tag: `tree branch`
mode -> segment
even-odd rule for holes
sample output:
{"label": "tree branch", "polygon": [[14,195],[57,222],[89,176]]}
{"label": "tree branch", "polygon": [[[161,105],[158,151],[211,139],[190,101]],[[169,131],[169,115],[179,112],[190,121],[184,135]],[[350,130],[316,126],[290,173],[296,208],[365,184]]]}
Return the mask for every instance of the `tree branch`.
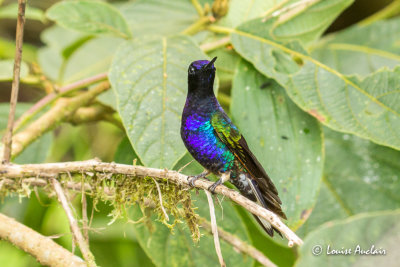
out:
{"label": "tree branch", "polygon": [[109,89],[110,85],[108,81],[106,81],[99,84],[95,87],[88,91],[71,98],[67,98],[59,99],[58,103],[47,112],[39,118],[33,122],[22,131],[14,135],[12,147],[12,157],[16,156],[23,151],[23,149],[35,140],[46,132],[52,129],[64,120],[68,119],[68,118],[74,114],[77,109],[90,103],[96,96]]}
{"label": "tree branch", "polygon": [[28,227],[3,214],[0,213],[0,238],[11,242],[12,244],[30,254],[38,260],[40,264],[48,266],[86,266],[84,261],[56,243],[51,239],[42,235]]}
{"label": "tree branch", "polygon": [[68,201],[58,180],[51,178],[50,180],[60,203],[62,206],[67,216],[70,226],[71,231],[75,242],[79,247],[81,251],[83,256],[85,259],[88,266],[96,266],[93,254],[90,252],[88,243],[84,239],[82,233],[79,228],[78,224],[75,218],[72,213],[72,211],[69,205],[70,205]]}
{"label": "tree branch", "polygon": [[73,115],[65,119],[65,121],[75,125],[91,122],[106,121],[113,124],[125,132],[122,122],[116,113],[112,108],[101,103],[98,102],[86,107],[81,107],[75,111]]}
{"label": "tree branch", "polygon": [[[120,174],[142,178],[147,177],[152,177],[158,179],[167,179],[172,182],[181,185],[188,185],[188,176],[179,173],[175,171],[171,171],[144,167],[112,163],[103,163],[96,160],[88,160],[90,161],[39,164],[13,165],[4,165],[0,166],[0,172],[2,177],[12,179],[12,178],[49,177],[49,175],[57,175],[70,172],[70,173],[93,172]],[[224,186],[218,186],[214,192],[225,196],[255,215],[261,217],[269,222],[287,238],[289,242],[288,246],[298,245],[302,245],[303,241],[291,230],[282,222],[278,216],[243,196],[239,192],[230,189]],[[207,190],[213,183],[209,181],[198,179],[195,183],[195,187]]]}
{"label": "tree branch", "polygon": [[23,125],[40,111],[46,106],[50,104],[58,98],[67,94],[88,86],[89,85],[106,80],[107,78],[107,73],[101,73],[91,77],[78,81],[62,87],[55,92],[48,94],[35,104],[22,115],[16,122],[14,131],[19,130]]}
{"label": "tree branch", "polygon": [[214,243],[219,262],[221,267],[226,267],[226,265],[223,258],[220,245],[218,233],[219,233],[215,215],[215,210],[211,192],[204,190],[205,194],[206,194],[209,205],[211,226],[211,232],[214,238]]}
{"label": "tree branch", "polygon": [[[269,260],[265,255],[254,247],[248,244],[237,237],[223,230],[222,228],[218,227],[218,233],[220,238],[226,242],[230,244],[239,251],[250,256],[266,267],[276,267],[276,265]],[[210,233],[212,233],[212,228],[211,224],[207,220],[203,218],[199,218],[199,224]]]}
{"label": "tree branch", "polygon": [[23,36],[24,32],[25,16],[25,7],[26,3],[25,0],[18,0],[18,13],[16,33],[16,49],[14,63],[13,78],[11,95],[10,104],[10,110],[6,132],[4,136],[4,140],[3,163],[8,163],[11,157],[12,137],[13,130],[14,126],[15,112],[18,97],[20,78],[20,71],[22,54]]}
{"label": "tree branch", "polygon": [[[247,243],[243,241],[239,238],[223,230],[222,228],[218,227],[218,233],[220,238],[235,248],[242,253],[246,254],[253,258],[265,266],[270,267],[276,267],[276,265],[269,260],[263,253],[254,247]],[[64,181],[63,187],[74,191],[81,192],[83,196],[85,192],[91,192],[93,189],[89,184],[85,183],[78,182]],[[21,181],[28,186],[41,187],[46,187],[48,184],[48,180],[37,178],[26,178]],[[198,223],[212,235],[211,223],[202,217],[198,217]],[[0,191],[3,184],[4,185],[12,186],[17,184],[15,179],[4,179],[0,181]],[[114,188],[104,187],[103,192],[107,195],[111,196],[115,194]],[[148,203],[149,207],[155,207],[155,203],[151,204]]]}

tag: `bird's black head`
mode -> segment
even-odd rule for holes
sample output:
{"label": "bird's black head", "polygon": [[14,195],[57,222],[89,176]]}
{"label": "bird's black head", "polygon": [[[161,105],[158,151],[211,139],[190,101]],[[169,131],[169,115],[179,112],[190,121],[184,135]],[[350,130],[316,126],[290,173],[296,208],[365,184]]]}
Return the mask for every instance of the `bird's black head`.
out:
{"label": "bird's black head", "polygon": [[188,71],[188,77],[189,93],[194,93],[199,96],[213,94],[213,85],[215,77],[216,68],[214,67],[214,63],[218,57],[214,57],[211,61],[205,60],[200,60],[192,62],[189,66]]}

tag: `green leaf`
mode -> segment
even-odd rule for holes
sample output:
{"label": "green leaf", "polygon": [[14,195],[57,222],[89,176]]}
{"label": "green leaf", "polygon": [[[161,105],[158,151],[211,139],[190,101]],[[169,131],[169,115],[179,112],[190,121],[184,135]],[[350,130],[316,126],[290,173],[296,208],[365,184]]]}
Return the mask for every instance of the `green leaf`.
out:
{"label": "green leaf", "polygon": [[[10,104],[8,103],[0,103],[0,134],[3,134],[7,126],[9,113],[10,111]],[[32,106],[31,104],[23,103],[17,103],[16,109],[15,112],[15,119],[19,118],[20,116]]]}
{"label": "green leaf", "polygon": [[400,187],[399,179],[400,167],[400,152],[386,147],[380,146],[370,142],[351,135],[334,132],[326,128],[324,130],[325,136],[326,156],[325,175],[316,206],[309,219],[300,230],[303,236],[314,229],[319,225],[329,220],[346,217],[359,213],[364,212],[378,211],[398,208],[400,204],[400,198],[398,194]]}
{"label": "green leaf", "polygon": [[[18,3],[12,3],[6,6],[0,6],[0,19],[16,19],[18,15]],[[43,11],[41,9],[26,5],[25,14],[26,19],[29,19],[41,21],[42,23],[46,22],[46,18]]]}
{"label": "green leaf", "polygon": [[312,56],[328,66],[344,74],[353,74],[366,75],[374,72],[383,67],[393,68],[400,64],[400,18],[390,20],[380,21],[367,26],[362,26],[356,25],[340,32],[331,34],[325,37],[318,43],[317,43],[312,51]]}
{"label": "green leaf", "polygon": [[269,30],[271,35],[282,40],[298,40],[305,43],[308,43],[318,38],[329,26],[338,15],[355,0],[315,0],[299,1],[301,0],[285,1],[281,0],[275,1],[250,0],[246,1],[242,0],[232,0],[229,5],[229,9],[228,14],[218,23],[223,26],[235,27],[247,21],[262,16],[258,19],[262,22],[271,18],[271,16],[277,17]]}
{"label": "green leaf", "polygon": [[[15,49],[15,42],[10,40],[10,39],[0,37],[0,58],[5,59],[14,59]],[[36,46],[26,43],[23,46],[22,60],[29,63],[37,62],[37,52],[38,48]]]}
{"label": "green leaf", "polygon": [[[46,159],[49,154],[53,140],[53,136],[51,132],[49,132],[40,137],[27,147],[13,162],[20,164],[37,163],[43,163]],[[9,111],[9,103],[0,103],[0,134],[3,135],[7,126]],[[33,105],[29,103],[17,103],[15,114],[15,121],[26,111]],[[3,144],[1,144],[0,149],[2,152],[3,148]]]}
{"label": "green leaf", "polygon": [[211,58],[218,57],[218,59],[214,64],[217,70],[217,74],[221,86],[225,84],[226,84],[230,85],[232,81],[234,74],[234,68],[240,60],[240,56],[231,48],[222,47],[222,48],[211,51],[208,55]]}
{"label": "green leaf", "polygon": [[[313,232],[304,240],[304,244],[300,248],[300,257],[296,264],[296,267],[307,266],[339,266],[343,267],[352,266],[397,266],[400,258],[396,253],[400,239],[400,211],[390,211],[362,214],[344,220],[334,221],[324,225]],[[350,255],[327,255],[329,250],[330,254],[334,250],[345,250],[351,249]],[[361,250],[379,253],[386,253],[383,255],[378,254],[370,255],[360,255]],[[322,250],[320,255],[316,256],[311,251],[317,251],[314,246],[319,246]]]}
{"label": "green leaf", "polygon": [[67,84],[104,72],[108,71],[115,53],[116,48],[122,41],[122,39],[110,37],[99,37],[94,39],[89,40],[76,49],[72,55],[65,62],[62,70],[62,83]]}
{"label": "green leaf", "polygon": [[85,1],[67,1],[65,2],[61,2],[54,5],[48,10],[46,14],[48,18],[56,22],[60,25],[66,28],[82,32],[88,34],[101,34],[112,35],[125,38],[132,37],[126,21],[119,11],[111,5],[105,2]]}
{"label": "green leaf", "polygon": [[53,140],[53,133],[49,132],[40,137],[31,144],[20,154],[15,158],[14,162],[18,164],[22,164],[41,163],[45,162],[50,152],[50,150]]}
{"label": "green leaf", "polygon": [[[8,59],[6,60],[0,60],[0,81],[5,81],[12,80],[13,78],[14,59]],[[21,64],[20,74],[20,78],[22,79],[27,76],[28,76],[29,72],[29,68],[27,64],[26,63],[22,61]]]}
{"label": "green leaf", "polygon": [[[195,244],[192,240],[189,231],[185,225],[181,224],[177,224],[172,232],[164,225],[153,220],[154,232],[149,232],[145,224],[134,224],[136,236],[143,249],[156,266],[219,266],[212,235],[202,231],[203,236],[200,239],[199,243]],[[245,227],[239,216],[233,208],[230,202],[224,201],[221,208],[217,203],[215,203],[217,222],[218,226],[231,233],[237,236],[243,240],[249,242]],[[253,266],[253,258],[237,253],[230,244],[224,243],[226,242],[220,239],[222,253],[227,266]],[[208,203],[203,192],[198,196],[192,195],[195,200],[195,205],[200,208],[197,211],[201,216],[209,218]],[[138,217],[142,216],[138,207],[135,207]]]}
{"label": "green leaf", "polygon": [[143,38],[139,40],[125,42],[118,50],[111,66],[109,77],[116,94],[118,110],[130,140],[139,157],[144,165],[161,168],[171,168],[184,154],[186,150],[180,137],[180,118],[186,96],[187,86],[187,67],[192,61],[207,58],[202,52],[188,37],[181,36],[166,38]]}
{"label": "green leaf", "polygon": [[323,33],[331,24],[339,14],[351,4],[355,1],[353,0],[312,0],[308,1],[299,1],[292,6],[287,4],[288,10],[283,9],[283,12],[279,14],[278,19],[275,20],[274,23],[270,29],[270,35],[282,41],[287,41],[298,40],[306,44],[311,42],[320,37]]}
{"label": "green leaf", "polygon": [[[73,44],[78,44],[80,40],[85,37],[83,34],[60,27],[60,26],[55,25],[49,28],[48,28],[42,32],[41,37],[42,42],[46,44],[46,46],[39,49],[38,54],[38,61],[42,71],[46,76],[52,80],[57,81],[61,76],[63,62],[68,59],[67,55],[71,56],[71,53],[64,53],[64,51],[69,50]],[[76,45],[74,50],[76,52]]]}
{"label": "green leaf", "polygon": [[135,36],[154,35],[158,35],[167,36],[179,33],[195,22],[198,18],[198,14],[190,1],[184,0],[164,1],[166,0],[139,0],[119,5],[119,9],[125,18],[131,30]]}
{"label": "green leaf", "polygon": [[273,1],[255,0],[232,0],[229,2],[229,6],[228,13],[217,23],[223,26],[235,27],[246,21],[253,19],[267,13],[267,12],[275,9],[288,1],[282,0]]}
{"label": "green leaf", "polygon": [[392,71],[383,70],[372,75],[361,81],[353,77],[348,77],[327,66],[311,57],[307,53],[297,42],[283,43],[273,38],[269,33],[268,29],[272,26],[273,22],[265,23],[255,20],[244,24],[232,32],[232,42],[237,52],[254,64],[257,69],[266,76],[276,79],[286,90],[291,99],[304,110],[312,115],[324,124],[335,130],[354,134],[381,144],[395,148],[400,149],[400,139],[397,133],[400,132],[400,104],[396,99],[399,95],[400,81],[400,67]]}
{"label": "green leaf", "polygon": [[252,65],[242,60],[237,69],[237,73],[233,82],[231,111],[234,121],[245,137],[252,151],[264,167],[276,186],[283,204],[283,210],[288,218],[288,226],[296,228],[305,221],[317,198],[317,193],[322,175],[323,163],[322,135],[320,127],[316,120],[298,108],[286,95],[283,88],[273,80],[267,78],[255,70]]}
{"label": "green leaf", "polygon": [[94,38],[62,28],[58,26],[54,26],[44,31],[41,37],[42,41],[48,45],[39,50],[39,63],[43,71],[47,76],[61,84],[66,84],[92,76],[108,70],[110,66],[112,58],[118,45],[123,41],[119,38],[111,37],[100,37]]}

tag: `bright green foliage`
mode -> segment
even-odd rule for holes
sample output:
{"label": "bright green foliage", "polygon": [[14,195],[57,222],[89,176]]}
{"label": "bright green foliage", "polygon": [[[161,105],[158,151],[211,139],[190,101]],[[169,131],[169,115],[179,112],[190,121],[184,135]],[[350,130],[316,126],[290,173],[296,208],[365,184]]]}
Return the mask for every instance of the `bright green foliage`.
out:
{"label": "bright green foliage", "polygon": [[324,64],[346,75],[353,74],[364,76],[376,71],[382,67],[393,68],[400,63],[400,19],[394,19],[387,21],[382,21],[363,27],[356,25],[342,32],[330,34],[323,38],[317,43],[313,47],[311,54],[315,58]]}
{"label": "bright green foliage", "polygon": [[389,148],[380,146],[368,141],[346,134],[337,133],[325,128],[326,161],[325,170],[325,175],[321,185],[321,189],[317,203],[310,217],[300,230],[300,234],[305,235],[319,225],[330,220],[347,217],[361,212],[378,211],[389,209],[396,209],[400,200],[397,193],[400,189],[400,184],[398,183],[400,170],[400,152]]}
{"label": "bright green foliage", "polygon": [[234,121],[245,136],[250,148],[264,167],[276,186],[283,204],[283,210],[287,215],[289,225],[296,228],[302,224],[308,217],[315,203],[321,177],[323,164],[322,135],[319,124],[312,117],[302,111],[289,100],[282,87],[272,80],[267,78],[255,70],[253,66],[242,60],[237,68],[232,90],[232,103],[231,110]]}
{"label": "bright green foliage", "polygon": [[240,54],[253,63],[256,68],[263,74],[275,79],[286,89],[289,95],[301,108],[315,117],[322,123],[336,130],[355,134],[381,144],[400,149],[400,140],[397,135],[400,130],[400,106],[397,100],[399,93],[400,83],[399,69],[393,71],[382,70],[369,76],[363,80],[352,77],[347,77],[313,58],[297,42],[285,43],[273,38],[264,28],[273,25],[274,19],[265,23],[255,20],[243,25],[233,32],[232,41],[236,49]]}

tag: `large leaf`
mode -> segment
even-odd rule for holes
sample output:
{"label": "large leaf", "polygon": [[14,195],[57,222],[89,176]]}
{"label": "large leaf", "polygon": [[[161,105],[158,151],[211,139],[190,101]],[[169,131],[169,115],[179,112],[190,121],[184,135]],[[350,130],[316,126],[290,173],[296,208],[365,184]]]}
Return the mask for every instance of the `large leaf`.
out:
{"label": "large leaf", "polygon": [[[199,243],[193,243],[190,233],[185,224],[178,223],[175,227],[173,231],[164,225],[157,221],[155,216],[152,217],[153,232],[150,232],[146,225],[142,223],[132,225],[136,234],[136,238],[143,249],[156,266],[219,266],[215,250],[212,236],[203,231]],[[242,239],[245,243],[250,241],[246,231],[246,228],[239,215],[237,214],[230,201],[224,200],[221,205],[215,203],[215,210],[218,226]],[[238,253],[228,244],[221,240],[221,247],[224,258],[228,266],[252,266],[254,262],[252,258]],[[122,163],[131,164],[132,159],[136,157],[135,153],[129,144],[123,141],[116,152],[115,160]],[[192,196],[194,206],[198,207],[195,212],[209,220],[209,213],[208,204],[204,192],[197,194],[194,190]],[[192,162],[189,166],[185,167],[182,172],[188,175],[192,175],[200,173],[203,169],[198,163]],[[179,169],[194,159],[187,154],[174,168]],[[133,219],[138,219],[143,216],[139,208],[137,206],[133,208]],[[169,220],[173,220],[172,216]]]}
{"label": "large leaf", "polygon": [[362,212],[367,212],[398,208],[400,204],[400,198],[398,194],[400,187],[399,178],[400,180],[400,152],[389,148],[377,145],[369,141],[364,140],[357,137],[338,133],[325,129],[326,160],[325,173],[321,189],[316,206],[309,219],[300,230],[302,235],[304,235],[326,221],[345,217]]}
{"label": "large leaf", "polygon": [[53,80],[57,80],[62,77],[62,64],[67,58],[63,56],[63,51],[64,51],[73,44],[86,37],[83,34],[60,27],[60,26],[55,25],[50,27],[43,31],[41,35],[41,40],[47,45],[39,49],[38,56],[38,61],[42,71],[49,78]]}
{"label": "large leaf", "polygon": [[66,84],[95,75],[107,71],[110,66],[112,58],[118,45],[122,42],[122,39],[113,37],[102,37],[94,38],[62,28],[58,26],[54,26],[43,32],[41,39],[48,45],[39,50],[39,62],[42,69],[45,74],[52,79],[58,81],[59,84]]}
{"label": "large leaf", "polygon": [[61,2],[54,5],[48,10],[46,14],[48,18],[55,21],[61,26],[88,34],[110,34],[121,37],[126,38],[131,36],[127,23],[118,10],[108,3],[92,1],[64,1],[66,2]]}
{"label": "large leaf", "polygon": [[246,21],[253,19],[260,16],[264,14],[269,10],[273,10],[284,4],[284,0],[271,1],[259,0],[232,0],[229,2],[229,6],[228,13],[218,23],[221,25],[232,27],[235,27]]}
{"label": "large leaf", "polygon": [[[400,211],[392,211],[369,213],[356,216],[340,221],[336,221],[326,224],[310,234],[305,240],[304,244],[300,249],[300,257],[296,264],[297,267],[306,266],[336,266],[346,267],[349,266],[360,266],[364,267],[371,266],[398,266],[400,259],[400,255],[397,253],[400,240]],[[333,255],[333,250],[345,252],[346,249],[349,255]],[[361,249],[365,253],[369,250],[370,255],[361,255]],[[312,254],[313,250],[317,255]]]}
{"label": "large leaf", "polygon": [[282,40],[297,40],[308,43],[318,38],[340,13],[351,4],[354,0],[301,0],[284,1],[280,0],[276,1],[248,0],[249,1],[237,0],[232,0],[229,6],[229,13],[221,20],[220,24],[226,26],[235,27],[246,21],[262,16],[259,20],[265,20],[269,18],[273,15],[278,17],[274,22],[269,31],[271,35]]}
{"label": "large leaf", "polygon": [[274,19],[264,23],[258,20],[254,20],[242,25],[232,33],[232,42],[237,52],[254,64],[257,69],[265,75],[276,79],[286,90],[291,98],[304,110],[314,116],[321,122],[333,129],[344,132],[352,133],[380,144],[400,149],[400,106],[398,101],[400,94],[400,68],[391,71],[383,70],[372,75],[361,81],[353,77],[347,77],[309,56],[307,52],[296,42],[283,43],[271,36],[268,30],[273,24]]}
{"label": "large leaf", "polygon": [[376,71],[380,68],[385,67],[393,68],[400,64],[400,19],[396,18],[391,20],[382,21],[366,26],[361,26],[357,25],[349,28],[341,32],[331,34],[325,37],[316,45],[312,51],[312,56],[332,68],[344,74],[353,74],[366,75]]}
{"label": "large leaf", "polygon": [[135,36],[152,35],[161,35],[165,36],[181,32],[195,22],[198,18],[198,14],[190,1],[184,0],[164,1],[166,0],[141,0],[137,1],[126,3],[119,6],[119,9],[126,19],[131,30]]}
{"label": "large leaf", "polygon": [[289,10],[284,10],[274,22],[270,30],[270,34],[276,38],[278,38],[283,41],[299,40],[304,43],[308,43],[318,38],[330,25],[338,15],[355,0],[310,0],[308,1],[299,1],[291,6],[293,7],[288,6]]}
{"label": "large leaf", "polygon": [[234,121],[242,132],[246,139],[251,149],[265,168],[279,191],[279,195],[283,203],[283,211],[287,214],[289,227],[297,227],[305,221],[316,200],[318,190],[322,174],[323,162],[323,155],[321,135],[321,131],[318,123],[315,119],[298,108],[286,95],[283,88],[274,81],[267,78],[255,70],[253,66],[242,60],[238,67],[233,85],[231,110]]}
{"label": "large leaf", "polygon": [[107,72],[110,66],[117,47],[122,41],[121,39],[112,37],[99,37],[94,39],[89,40],[76,49],[66,61],[62,69],[62,83],[66,84],[92,76],[100,73]]}
{"label": "large leaf", "polygon": [[202,59],[206,57],[201,51],[188,37],[181,36],[166,38],[143,38],[139,40],[125,42],[118,50],[112,64],[109,77],[116,94],[118,109],[130,140],[143,164],[154,167],[163,168],[171,168],[183,155],[186,151],[180,137],[180,119],[187,91],[187,66],[194,60]]}

